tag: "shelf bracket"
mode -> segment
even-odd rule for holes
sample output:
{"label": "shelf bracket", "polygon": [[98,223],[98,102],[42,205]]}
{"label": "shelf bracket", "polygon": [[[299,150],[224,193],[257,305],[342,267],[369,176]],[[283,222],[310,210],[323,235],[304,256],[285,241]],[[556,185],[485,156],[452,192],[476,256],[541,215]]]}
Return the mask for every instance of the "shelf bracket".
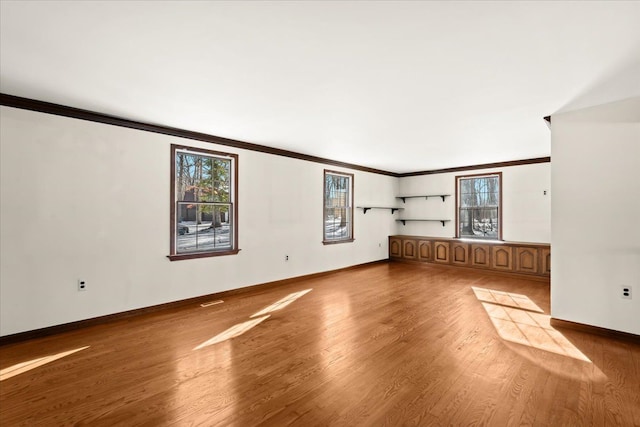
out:
{"label": "shelf bracket", "polygon": [[391,208],[391,214],[393,215],[395,212],[396,210],[397,212],[398,208]]}
{"label": "shelf bracket", "polygon": [[368,207],[363,207],[363,213],[366,214],[368,210],[372,209]]}
{"label": "shelf bracket", "polygon": [[404,226],[405,224],[406,226],[406,221],[404,220],[400,220]]}
{"label": "shelf bracket", "polygon": [[445,226],[445,220],[441,220],[443,221],[439,221],[441,222],[443,227]]}
{"label": "shelf bracket", "polygon": [[445,197],[447,196],[444,195],[439,196],[441,197],[443,202],[445,201]]}
{"label": "shelf bracket", "polygon": [[400,198],[404,204],[405,202],[406,204],[406,200],[405,199],[407,198],[404,197],[400,197]]}

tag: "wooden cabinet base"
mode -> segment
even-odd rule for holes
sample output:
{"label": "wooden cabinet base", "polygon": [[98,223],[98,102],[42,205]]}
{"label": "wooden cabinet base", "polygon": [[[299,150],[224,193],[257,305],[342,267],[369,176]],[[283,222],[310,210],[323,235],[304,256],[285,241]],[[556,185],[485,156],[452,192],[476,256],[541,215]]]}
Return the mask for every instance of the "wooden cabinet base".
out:
{"label": "wooden cabinet base", "polygon": [[[465,240],[418,236],[395,235],[389,237],[389,260],[416,263],[430,263],[446,266],[487,272],[516,277],[524,277],[548,282],[550,277],[550,245],[537,243],[511,242],[494,242],[483,240],[475,242]],[[397,248],[404,248],[399,252]]]}

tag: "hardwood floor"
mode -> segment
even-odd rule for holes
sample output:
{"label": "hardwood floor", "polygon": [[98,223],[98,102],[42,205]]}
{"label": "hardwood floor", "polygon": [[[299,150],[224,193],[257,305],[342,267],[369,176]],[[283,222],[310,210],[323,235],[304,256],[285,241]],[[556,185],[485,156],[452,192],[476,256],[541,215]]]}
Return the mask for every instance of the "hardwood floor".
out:
{"label": "hardwood floor", "polygon": [[383,263],[225,298],[224,304],[175,308],[53,336],[0,347],[0,425],[88,425],[95,426],[132,425],[318,426],[441,425],[640,426],[640,344],[568,330],[556,331],[548,326],[549,294],[548,284],[427,265]]}

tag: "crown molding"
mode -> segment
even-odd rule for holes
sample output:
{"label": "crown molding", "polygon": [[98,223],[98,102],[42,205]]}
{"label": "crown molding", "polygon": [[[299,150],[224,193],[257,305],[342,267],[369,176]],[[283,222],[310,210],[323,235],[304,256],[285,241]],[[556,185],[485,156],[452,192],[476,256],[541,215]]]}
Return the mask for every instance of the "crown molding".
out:
{"label": "crown molding", "polygon": [[241,149],[253,151],[334,166],[355,170],[399,178],[406,177],[492,168],[515,166],[539,163],[550,162],[550,157],[545,157],[447,168],[403,173],[393,172],[296,152],[212,135],[183,129],[135,121],[125,118],[33,99],[0,93],[0,105],[10,107],[83,120],[167,135]]}

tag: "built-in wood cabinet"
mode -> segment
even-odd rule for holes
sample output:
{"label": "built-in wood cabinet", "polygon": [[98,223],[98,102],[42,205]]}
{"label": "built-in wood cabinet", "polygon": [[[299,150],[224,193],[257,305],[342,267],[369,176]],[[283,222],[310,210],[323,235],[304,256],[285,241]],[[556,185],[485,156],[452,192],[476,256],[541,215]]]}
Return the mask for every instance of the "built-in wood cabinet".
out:
{"label": "built-in wood cabinet", "polygon": [[438,238],[434,237],[397,235],[389,237],[389,253],[390,259],[422,262],[464,267],[546,278],[550,277],[550,248],[549,244],[511,242],[470,241],[458,239]]}

